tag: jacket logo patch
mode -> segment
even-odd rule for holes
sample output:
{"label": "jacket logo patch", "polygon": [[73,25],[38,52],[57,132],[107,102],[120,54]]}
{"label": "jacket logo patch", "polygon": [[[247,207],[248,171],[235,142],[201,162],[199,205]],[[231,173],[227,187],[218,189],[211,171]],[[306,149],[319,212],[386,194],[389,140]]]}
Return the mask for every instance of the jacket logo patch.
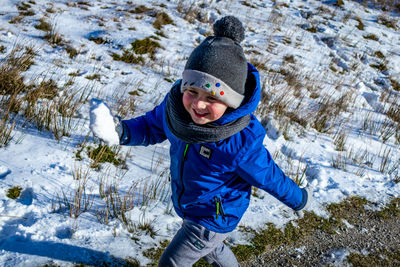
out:
{"label": "jacket logo patch", "polygon": [[211,158],[212,150],[210,148],[203,146],[200,147],[200,153],[199,151],[200,155],[201,155],[206,158],[209,159]]}

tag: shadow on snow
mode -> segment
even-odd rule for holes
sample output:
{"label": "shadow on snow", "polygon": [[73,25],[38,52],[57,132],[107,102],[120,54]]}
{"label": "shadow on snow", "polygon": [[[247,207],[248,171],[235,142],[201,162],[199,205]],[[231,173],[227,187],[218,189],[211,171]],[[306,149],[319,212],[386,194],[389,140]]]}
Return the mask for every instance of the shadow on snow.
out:
{"label": "shadow on snow", "polygon": [[23,219],[11,220],[11,222],[5,225],[0,233],[0,250],[17,253],[38,256],[46,257],[51,259],[83,264],[99,266],[123,266],[127,262],[123,259],[114,257],[108,253],[98,251],[88,248],[76,246],[74,245],[49,241],[40,241],[31,239],[32,234],[26,233],[22,235],[18,235],[18,229],[20,225],[26,226],[30,226],[34,224],[36,220],[30,216]]}

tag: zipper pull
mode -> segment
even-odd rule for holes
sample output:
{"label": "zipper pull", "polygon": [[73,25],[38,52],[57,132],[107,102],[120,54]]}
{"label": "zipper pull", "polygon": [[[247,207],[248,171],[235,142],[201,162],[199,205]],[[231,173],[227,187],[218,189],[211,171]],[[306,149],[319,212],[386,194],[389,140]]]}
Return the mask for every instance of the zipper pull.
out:
{"label": "zipper pull", "polygon": [[216,202],[216,219],[218,219],[219,213],[219,208],[220,204],[218,199],[219,198],[215,197],[214,198]]}
{"label": "zipper pull", "polygon": [[189,144],[186,144],[183,156],[183,161],[185,161],[187,157],[187,153],[189,146]]}

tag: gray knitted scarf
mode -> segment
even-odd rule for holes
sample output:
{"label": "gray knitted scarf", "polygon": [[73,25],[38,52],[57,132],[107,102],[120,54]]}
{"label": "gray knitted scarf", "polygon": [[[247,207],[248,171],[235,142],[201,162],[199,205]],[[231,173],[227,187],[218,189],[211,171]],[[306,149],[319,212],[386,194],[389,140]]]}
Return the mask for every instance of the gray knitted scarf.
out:
{"label": "gray knitted scarf", "polygon": [[182,94],[180,91],[180,82],[177,82],[172,88],[168,96],[166,107],[166,123],[170,131],[179,139],[187,143],[206,143],[217,142],[231,136],[245,128],[250,123],[250,116],[248,115],[242,117],[223,125],[218,125],[214,123],[209,123],[202,125],[195,124],[192,120],[189,113],[185,109],[182,102]]}

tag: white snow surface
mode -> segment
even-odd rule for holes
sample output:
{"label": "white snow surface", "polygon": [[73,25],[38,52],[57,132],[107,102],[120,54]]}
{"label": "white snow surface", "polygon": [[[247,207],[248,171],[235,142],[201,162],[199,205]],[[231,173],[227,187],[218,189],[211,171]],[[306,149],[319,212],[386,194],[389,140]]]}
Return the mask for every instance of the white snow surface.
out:
{"label": "white snow surface", "polygon": [[114,117],[111,112],[111,111],[105,102],[101,100],[95,99],[91,99],[90,104],[90,128],[94,135],[103,141],[109,146],[118,145],[119,143],[119,138],[118,134],[115,129]]}
{"label": "white snow surface", "polygon": [[[34,64],[22,75],[26,83],[52,79],[63,89],[72,80],[77,98],[84,92],[92,102],[86,100],[72,116],[69,135],[57,140],[51,131],[40,130],[31,122],[18,121],[9,144],[0,148],[0,266],[41,266],[46,265],[73,266],[78,263],[96,266],[105,263],[118,266],[127,258],[136,258],[142,267],[151,262],[142,252],[158,246],[162,240],[170,240],[183,222],[174,212],[170,198],[168,142],[146,147],[112,146],[122,163],[119,167],[107,162],[94,167],[89,152],[99,145],[99,139],[93,137],[90,127],[110,145],[117,143],[111,114],[128,119],[145,113],[161,102],[175,80],[179,79],[190,53],[212,30],[211,24],[221,16],[235,15],[243,22],[247,36],[241,44],[249,61],[258,62],[263,89],[272,102],[281,99],[292,106],[293,113],[311,120],[322,99],[339,99],[343,96],[350,96],[350,103],[327,132],[318,132],[309,125],[304,127],[296,123],[289,123],[273,112],[259,110],[255,113],[268,131],[264,144],[280,167],[291,177],[302,177],[303,183],[312,185],[314,200],[308,210],[320,216],[328,216],[326,205],[353,196],[363,197],[382,206],[400,194],[399,172],[400,150],[395,130],[383,140],[382,126],[392,122],[384,113],[390,102],[399,104],[399,92],[392,89],[390,78],[400,83],[400,31],[376,22],[380,15],[399,21],[399,15],[348,1],[340,8],[332,5],[333,1],[300,0],[286,1],[218,1],[210,0],[182,1],[178,0],[144,1],[105,0],[99,1],[39,0],[29,1],[3,0],[0,9],[0,63],[5,64],[9,53],[18,45],[31,47],[35,51]],[[249,207],[239,225],[261,230],[269,222],[282,229],[288,221],[298,218],[295,213],[266,192],[259,190],[253,194]],[[144,64],[132,64],[114,60],[114,54],[120,55],[131,48],[131,42],[151,36],[161,44],[152,59],[146,54]],[[45,18],[64,41],[61,45],[51,45],[44,39],[45,31],[34,28]],[[107,211],[112,193],[116,191],[128,206],[123,218]],[[280,74],[286,71],[297,77],[297,91],[287,98],[282,94],[290,82]],[[173,24],[163,25],[160,31],[153,26],[156,17],[153,11],[163,11],[172,18]],[[249,236],[236,228],[227,240],[232,245],[249,243]],[[335,140],[340,132],[346,133],[346,150],[336,150]],[[16,186],[23,188],[20,197],[14,200],[6,196],[9,189]],[[338,247],[331,257],[341,261],[349,252]],[[333,165],[341,157],[348,157],[346,167],[336,169]],[[186,10],[197,8],[203,16],[190,17]],[[152,10],[135,14],[135,8],[143,4]],[[80,208],[72,206],[77,195],[81,195]],[[382,71],[373,66],[384,62],[388,70]],[[79,54],[71,58],[67,48],[74,48]],[[376,34],[379,42],[364,37],[369,34]],[[28,4],[31,15],[21,15]],[[364,30],[357,28],[360,19],[364,23]]]}

